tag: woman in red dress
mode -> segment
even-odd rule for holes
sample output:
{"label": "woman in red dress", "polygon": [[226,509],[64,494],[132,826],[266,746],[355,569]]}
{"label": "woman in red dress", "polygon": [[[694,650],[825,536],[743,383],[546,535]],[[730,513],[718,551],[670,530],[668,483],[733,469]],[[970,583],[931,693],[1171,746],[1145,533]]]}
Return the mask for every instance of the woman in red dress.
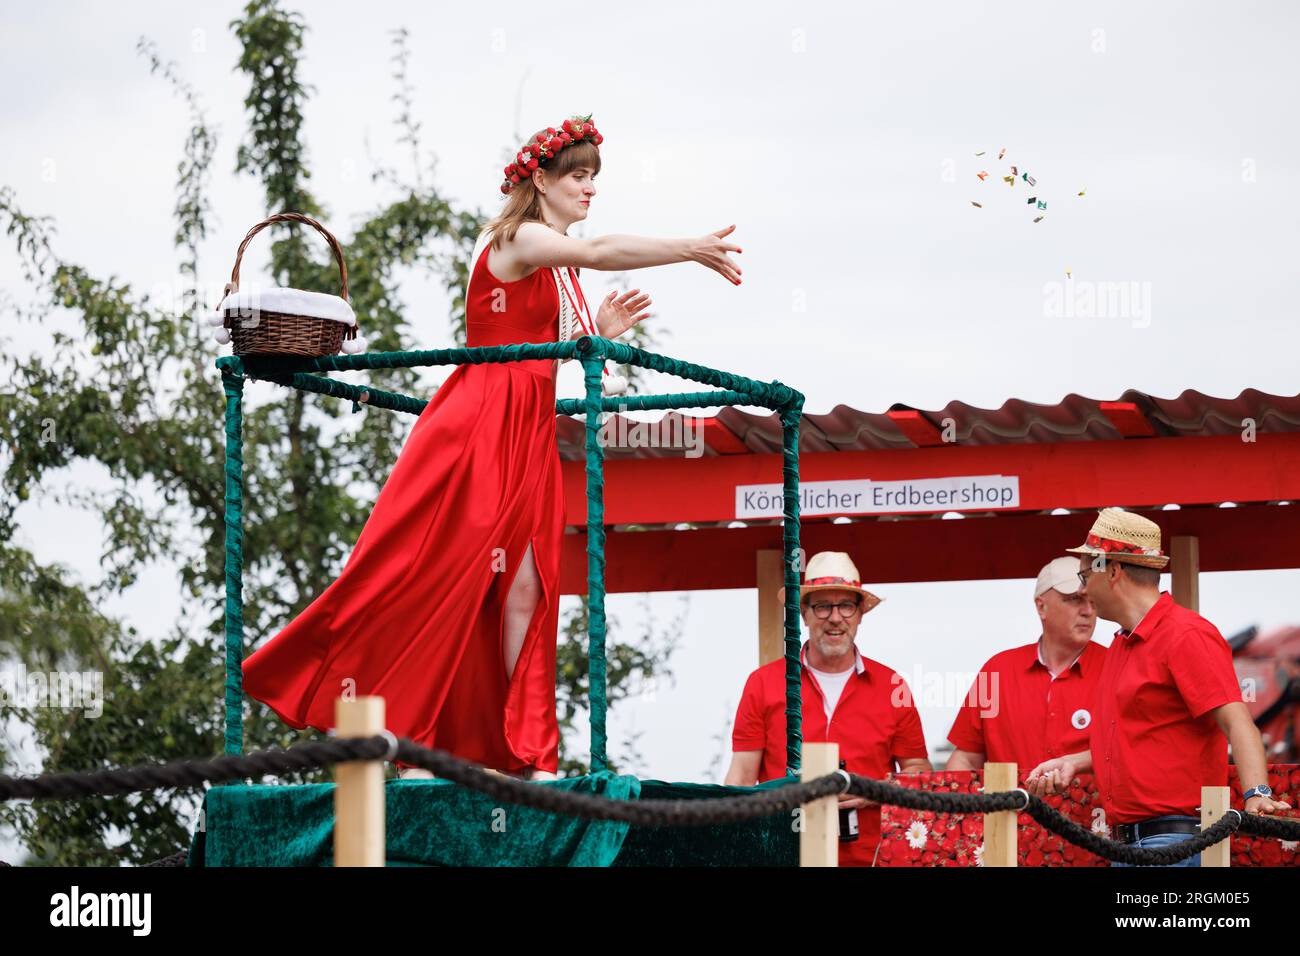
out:
{"label": "woman in red dress", "polygon": [[[559,740],[555,709],[559,563],[565,513],[555,427],[556,360],[459,365],[418,418],[339,577],[288,625],[243,661],[244,690],[296,728],[332,728],[336,698],[344,694],[384,696],[387,726],[395,734],[504,772],[539,780],[555,777]],[[572,335],[591,331],[613,339],[643,318],[650,299],[637,290],[605,297],[593,322],[577,282],[576,268],[619,271],[686,261],[700,262],[739,286],[740,270],[727,253],[741,250],[725,240],[735,226],[695,239],[663,239],[625,235],[578,239],[566,236],[569,225],[586,218],[601,163],[598,134],[588,115],[536,133],[507,170],[505,208],[485,229],[472,258],[466,301],[469,347],[558,340],[562,302],[577,318]]]}

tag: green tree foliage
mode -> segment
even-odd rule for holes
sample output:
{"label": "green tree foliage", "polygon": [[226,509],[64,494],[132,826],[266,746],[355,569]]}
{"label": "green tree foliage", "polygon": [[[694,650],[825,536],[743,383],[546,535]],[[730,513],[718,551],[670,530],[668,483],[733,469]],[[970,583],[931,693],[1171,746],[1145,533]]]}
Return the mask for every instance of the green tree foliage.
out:
{"label": "green tree foliage", "polygon": [[[560,772],[565,775],[585,773],[590,739],[588,722],[590,689],[587,652],[588,602],[584,595],[572,612],[561,619],[557,643],[558,686],[565,690],[557,696],[557,718],[562,736],[570,743],[569,749],[561,748]],[[646,601],[642,608],[645,630],[638,640],[608,642],[606,663],[607,701],[612,715],[617,713],[616,703],[629,698],[654,695],[664,680],[671,680],[671,674],[664,665],[675,652],[690,600],[683,597],[674,618],[661,628],[655,627]],[[611,733],[609,747],[609,770],[642,775],[644,761],[636,745],[636,735]],[[623,633],[615,616],[607,615],[608,634],[617,636]]]}
{"label": "green tree foliage", "polygon": [[[8,452],[0,483],[0,665],[35,671],[100,671],[105,701],[102,716],[10,699],[0,704],[0,727],[18,727],[45,752],[44,771],[83,770],[216,755],[222,747],[224,488],[221,382],[199,295],[199,248],[208,231],[207,189],[218,140],[194,91],[146,39],[138,51],[185,102],[191,122],[177,169],[175,219],[184,295],[162,301],[57,255],[50,220],[24,212],[11,188],[0,188],[0,217],[36,302],[25,313],[37,321],[54,314],[75,316],[80,334],[53,333],[52,348],[23,357],[6,348],[0,402],[0,450]],[[411,418],[377,410],[352,417],[345,403],[258,383],[245,406],[245,626],[249,649],[281,628],[337,576],[410,427]],[[464,345],[468,256],[487,216],[444,199],[420,168],[419,129],[406,76],[406,32],[394,36],[399,128],[416,161],[413,183],[384,167],[374,173],[395,195],[342,241],[347,254],[350,294],[370,350],[430,347],[411,337],[399,296],[399,278],[414,271],[442,282],[451,295],[451,338]],[[311,190],[303,111],[312,90],[299,80],[306,24],[274,0],[251,0],[231,26],[243,46],[237,67],[247,81],[247,130],[241,137],[234,171],[260,181],[266,209],[303,211],[328,223],[329,209]],[[34,865],[133,865],[171,854],[186,844],[198,801],[194,792],[159,791],[130,797],[0,804],[0,825],[18,834]],[[84,584],[66,567],[43,564],[14,540],[19,508],[28,500],[89,509],[105,526],[101,581]],[[176,567],[185,609],[166,635],[142,635],[100,609],[156,561]],[[337,293],[338,269],[315,235],[295,227],[269,230],[270,272],[278,285]],[[585,606],[564,619],[558,693],[566,736],[586,753],[574,719],[586,707]],[[663,672],[670,643],[647,637],[610,650],[611,701]],[[286,745],[317,733],[296,733],[257,702],[247,704],[246,748]],[[415,369],[387,369],[367,375],[379,389],[428,394]],[[107,491],[68,486],[66,468],[93,462],[106,476]],[[11,772],[18,761],[7,734],[0,734],[0,767]],[[575,772],[582,765],[566,752],[564,766]],[[649,344],[639,328],[631,341]]]}

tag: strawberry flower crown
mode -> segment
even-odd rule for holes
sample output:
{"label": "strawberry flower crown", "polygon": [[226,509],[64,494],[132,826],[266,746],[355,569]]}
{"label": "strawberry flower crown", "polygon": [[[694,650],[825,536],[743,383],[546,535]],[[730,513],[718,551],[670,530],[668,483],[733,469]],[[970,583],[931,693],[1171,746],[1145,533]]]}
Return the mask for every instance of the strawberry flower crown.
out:
{"label": "strawberry flower crown", "polygon": [[591,113],[584,116],[575,115],[564,120],[560,129],[548,127],[544,133],[539,133],[518,152],[516,160],[504,168],[505,180],[500,186],[502,194],[509,194],[515,185],[531,176],[532,171],[540,167],[545,168],[549,161],[563,149],[575,143],[587,141],[598,147],[604,139],[591,121]]}

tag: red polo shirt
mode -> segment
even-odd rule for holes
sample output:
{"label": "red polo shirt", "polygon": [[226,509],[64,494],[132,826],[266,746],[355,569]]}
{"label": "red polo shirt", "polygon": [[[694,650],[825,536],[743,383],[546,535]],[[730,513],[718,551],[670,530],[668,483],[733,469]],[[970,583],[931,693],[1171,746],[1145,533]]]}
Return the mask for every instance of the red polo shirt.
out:
{"label": "red polo shirt", "polygon": [[[890,668],[856,653],[855,672],[845,684],[828,725],[822,692],[806,663],[806,643],[801,670],[802,736],[805,742],[837,742],[848,772],[878,779],[895,770],[897,761],[928,756],[919,716],[904,679]],[[758,777],[763,782],[786,774],[785,659],[779,659],[755,670],[747,681],[737,712],[733,733],[734,752],[761,750],[762,756]],[[871,806],[858,809],[860,839],[851,843],[840,843],[839,861],[842,866],[871,865],[879,839],[880,809]]]}
{"label": "red polo shirt", "polygon": [[1227,786],[1228,743],[1209,711],[1242,698],[1228,645],[1215,626],[1196,613],[1178,605],[1164,592],[1132,632],[1118,631],[1106,655],[1098,687],[1090,743],[1094,771],[1108,823],[1130,823],[1163,815],[1198,816],[1202,786]]}
{"label": "red polo shirt", "polygon": [[1093,718],[1093,698],[1107,649],[1090,641],[1073,663],[1054,678],[1042,660],[1038,642],[998,653],[984,665],[971,687],[947,738],[959,750],[984,754],[988,762],[1015,762],[1023,775],[1045,760],[1087,750]]}

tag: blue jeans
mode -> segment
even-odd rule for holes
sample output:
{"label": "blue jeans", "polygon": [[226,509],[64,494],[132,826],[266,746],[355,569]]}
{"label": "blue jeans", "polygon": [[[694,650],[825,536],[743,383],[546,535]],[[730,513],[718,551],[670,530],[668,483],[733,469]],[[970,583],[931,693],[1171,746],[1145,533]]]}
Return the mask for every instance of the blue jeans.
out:
{"label": "blue jeans", "polygon": [[[1151,836],[1141,837],[1134,843],[1128,845],[1144,848],[1162,847],[1183,842],[1197,835],[1193,833],[1163,833]],[[1169,866],[1178,867],[1200,867],[1200,854],[1199,853]],[[1159,820],[1195,820],[1199,822],[1198,818],[1176,815],[1153,818],[1152,822]],[[1131,867],[1131,864],[1111,861],[1110,866],[1115,867]]]}

